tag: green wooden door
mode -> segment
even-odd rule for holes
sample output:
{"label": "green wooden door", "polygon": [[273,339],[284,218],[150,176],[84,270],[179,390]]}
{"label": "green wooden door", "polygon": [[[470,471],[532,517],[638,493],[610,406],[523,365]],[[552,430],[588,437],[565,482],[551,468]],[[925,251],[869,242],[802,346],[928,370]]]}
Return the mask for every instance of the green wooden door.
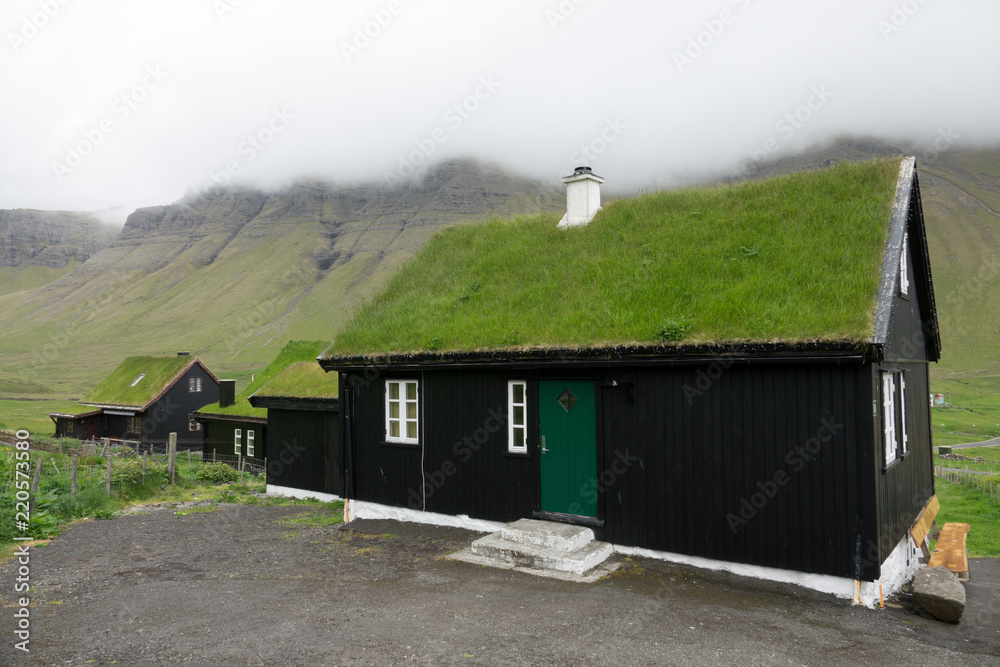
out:
{"label": "green wooden door", "polygon": [[541,455],[541,510],[597,518],[597,473],[595,392],[593,382],[579,381],[539,381],[539,413],[541,441],[543,445]]}

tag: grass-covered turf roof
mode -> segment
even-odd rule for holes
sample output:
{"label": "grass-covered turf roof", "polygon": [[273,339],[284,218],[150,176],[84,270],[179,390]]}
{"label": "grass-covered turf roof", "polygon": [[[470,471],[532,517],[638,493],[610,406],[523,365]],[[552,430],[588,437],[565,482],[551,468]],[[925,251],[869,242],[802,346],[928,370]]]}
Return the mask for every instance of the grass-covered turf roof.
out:
{"label": "grass-covered turf roof", "polygon": [[154,357],[149,356],[128,357],[109,375],[86,395],[80,403],[87,404],[141,407],[147,404],[165,389],[170,381],[188,365],[196,360],[190,356]]}
{"label": "grass-covered turf roof", "polygon": [[264,385],[254,396],[261,398],[266,397],[291,398],[337,398],[339,393],[338,376],[336,372],[326,373],[314,359],[296,363],[285,369]]}
{"label": "grass-covered turf roof", "polygon": [[[318,367],[315,358],[323,351],[324,343],[317,341],[302,341],[294,340],[288,342],[285,346],[263,371],[254,375],[254,379],[236,396],[234,404],[221,409],[218,403],[207,405],[198,410],[198,414],[209,415],[241,416],[267,418],[267,409],[253,407],[249,402],[248,398],[257,392],[271,380],[289,366],[301,361],[307,360]],[[335,379],[331,380],[336,383]]]}
{"label": "grass-covered turf roof", "polygon": [[538,348],[594,348],[657,343],[710,344],[736,342],[863,342],[869,339],[900,162],[897,158],[836,165],[832,168],[730,185],[660,192],[611,202],[585,227],[558,230],[555,216],[526,217],[453,227],[439,232],[379,295],[362,308],[326,352],[327,359],[411,353]]}

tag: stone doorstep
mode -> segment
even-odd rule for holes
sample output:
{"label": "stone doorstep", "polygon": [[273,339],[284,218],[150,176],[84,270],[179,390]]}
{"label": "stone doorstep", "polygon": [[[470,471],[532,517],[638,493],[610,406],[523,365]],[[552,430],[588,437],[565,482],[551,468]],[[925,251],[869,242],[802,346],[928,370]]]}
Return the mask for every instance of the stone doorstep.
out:
{"label": "stone doorstep", "polygon": [[474,556],[495,560],[511,565],[535,569],[552,570],[580,575],[595,568],[613,554],[613,547],[607,543],[592,541],[580,548],[572,551],[568,551],[532,544],[517,543],[505,539],[501,533],[494,533],[474,541],[470,550]]}
{"label": "stone doorstep", "polygon": [[512,543],[537,546],[568,552],[574,551],[584,547],[594,539],[593,531],[589,528],[573,525],[527,519],[522,519],[502,527],[500,534],[503,539]]}

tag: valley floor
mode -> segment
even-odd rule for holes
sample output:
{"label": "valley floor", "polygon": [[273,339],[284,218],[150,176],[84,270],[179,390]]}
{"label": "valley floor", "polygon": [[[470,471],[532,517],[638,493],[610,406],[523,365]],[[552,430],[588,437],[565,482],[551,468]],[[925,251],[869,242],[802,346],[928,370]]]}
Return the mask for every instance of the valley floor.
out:
{"label": "valley floor", "polygon": [[467,546],[478,534],[461,530],[385,521],[361,521],[339,526],[298,520],[312,508],[227,505],[196,513],[163,507],[73,526],[47,546],[31,548],[31,654],[13,649],[12,594],[17,565],[12,559],[0,564],[0,638],[0,664],[170,664],[458,664],[938,664],[995,665],[1000,652],[1000,568],[997,561],[975,561],[965,620],[953,627],[910,613],[903,599],[882,610],[870,610],[794,587],[769,584],[652,561],[626,559],[616,574],[589,586],[447,560],[444,555]]}

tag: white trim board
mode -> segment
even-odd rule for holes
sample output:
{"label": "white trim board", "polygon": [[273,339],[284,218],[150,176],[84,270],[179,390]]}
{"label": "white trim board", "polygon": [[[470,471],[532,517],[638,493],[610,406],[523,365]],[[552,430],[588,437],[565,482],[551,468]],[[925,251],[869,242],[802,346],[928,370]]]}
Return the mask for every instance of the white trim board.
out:
{"label": "white trim board", "polygon": [[320,492],[268,484],[265,491],[269,494],[279,495],[302,499],[310,498],[319,500],[323,502],[330,502],[342,499],[338,496]]}

